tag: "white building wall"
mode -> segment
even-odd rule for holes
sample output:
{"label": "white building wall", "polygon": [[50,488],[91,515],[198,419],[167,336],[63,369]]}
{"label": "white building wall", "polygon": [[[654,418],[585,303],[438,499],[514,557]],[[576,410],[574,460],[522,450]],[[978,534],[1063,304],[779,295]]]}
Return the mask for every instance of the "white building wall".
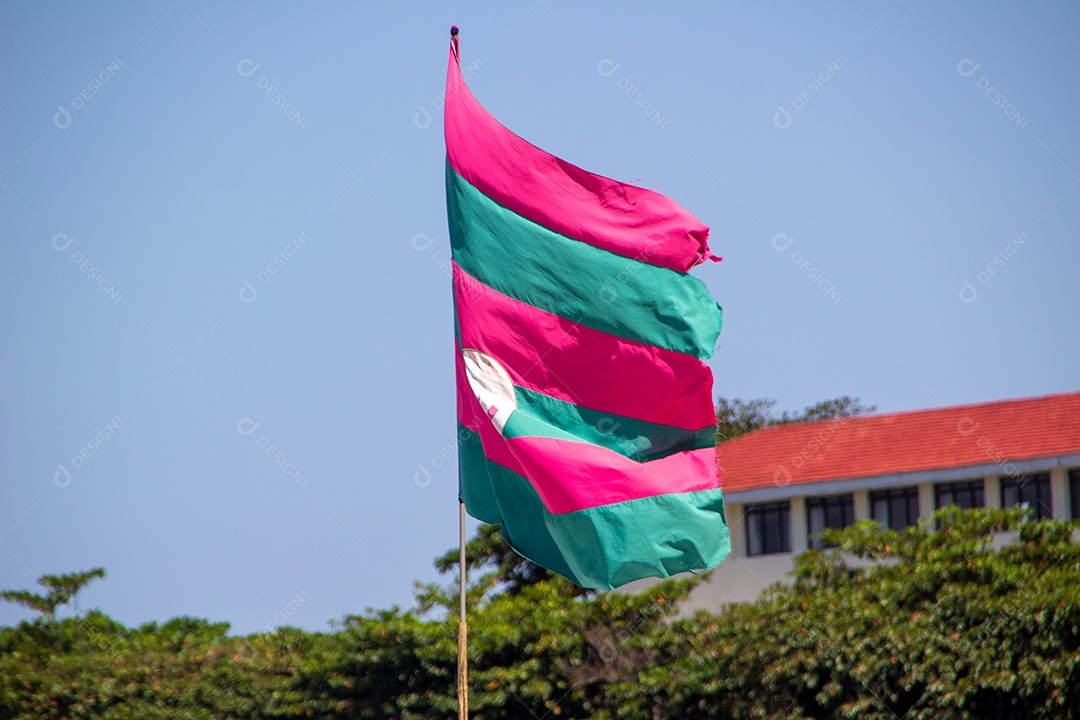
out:
{"label": "white building wall", "polygon": [[745,528],[743,519],[744,509],[744,505],[737,503],[725,503],[725,514],[728,524],[730,536],[731,550],[731,554],[741,557],[745,557],[747,553],[745,543]]}
{"label": "white building wall", "polygon": [[918,484],[919,512],[919,518],[927,518],[934,512],[936,503],[934,484],[928,482]]}
{"label": "white building wall", "polygon": [[996,475],[991,475],[984,478],[984,498],[986,506],[992,508],[1001,508],[1001,489],[1000,478]]}
{"label": "white building wall", "polygon": [[758,598],[762,589],[776,582],[789,580],[789,574],[793,567],[793,553],[784,553],[747,558],[730,554],[713,572],[708,581],[695,589],[684,605],[685,611],[691,613],[698,609],[714,610],[721,605],[728,603],[753,601]]}
{"label": "white building wall", "polygon": [[791,546],[794,553],[804,552],[808,548],[808,523],[806,505],[806,497],[797,495],[790,500],[790,520]]}
{"label": "white building wall", "polygon": [[868,490],[855,490],[853,493],[853,505],[854,517],[856,521],[871,520],[871,510]]}
{"label": "white building wall", "polygon": [[1067,519],[1070,517],[1069,512],[1069,492],[1067,476],[1068,472],[1066,468],[1060,467],[1050,470],[1051,499],[1053,516],[1059,519]]}
{"label": "white building wall", "polygon": [[[713,609],[724,603],[755,600],[766,586],[776,582],[789,580],[793,564],[793,555],[806,549],[808,537],[806,499],[813,496],[852,493],[855,521],[871,519],[869,491],[918,486],[921,517],[928,517],[935,509],[935,485],[939,482],[953,482],[967,480],[983,475],[985,504],[989,507],[1000,507],[1000,477],[991,473],[998,465],[971,468],[956,468],[884,477],[776,487],[732,493],[737,501],[724,504],[731,535],[732,553],[691,596],[686,605],[687,612],[700,608]],[[784,501],[791,502],[790,529],[793,552],[750,557],[746,553],[746,531],[744,517],[747,508],[758,502]],[[1051,472],[1052,506],[1056,518],[1069,518],[1068,469],[1080,467],[1080,454],[1016,462],[1019,472]],[[633,583],[626,588],[632,591],[639,584]]]}

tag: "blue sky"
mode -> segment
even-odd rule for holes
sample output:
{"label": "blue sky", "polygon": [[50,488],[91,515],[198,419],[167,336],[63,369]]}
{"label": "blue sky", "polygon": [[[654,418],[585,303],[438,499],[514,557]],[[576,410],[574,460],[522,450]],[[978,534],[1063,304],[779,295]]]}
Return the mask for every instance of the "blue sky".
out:
{"label": "blue sky", "polygon": [[[591,171],[662,190],[712,226],[712,246],[725,262],[697,269],[725,310],[725,327],[713,365],[717,395],[776,398],[788,410],[847,393],[890,412],[1077,390],[1080,193],[1079,6],[915,2],[722,4],[492,4],[217,3],[170,0],[130,4],[6,3],[1,6],[0,214],[7,251],[2,265],[3,441],[0,494],[0,588],[31,588],[37,576],[104,565],[110,573],[81,599],[130,624],[187,614],[228,621],[241,633],[283,622],[312,629],[367,607],[411,604],[413,581],[435,579],[430,560],[457,542],[451,313],[440,110],[450,24],[461,26],[462,56],[477,98],[518,135]],[[0,605],[0,623],[13,624],[27,614]]]}

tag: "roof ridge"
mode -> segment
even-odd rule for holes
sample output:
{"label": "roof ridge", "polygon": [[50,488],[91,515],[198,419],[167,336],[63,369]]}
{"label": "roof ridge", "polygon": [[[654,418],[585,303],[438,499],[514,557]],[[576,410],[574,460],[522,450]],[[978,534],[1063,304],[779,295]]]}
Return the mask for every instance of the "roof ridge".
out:
{"label": "roof ridge", "polygon": [[828,479],[870,477],[930,469],[994,464],[1003,465],[1012,461],[1068,454],[1080,454],[1080,391],[1021,398],[1011,398],[962,405],[835,418],[767,426],[721,443],[716,450],[726,474],[725,489],[744,489],[774,485],[777,471],[784,475],[786,484],[800,484]]}
{"label": "roof ridge", "polygon": [[1069,396],[1075,396],[1080,400],[1080,391],[1070,391],[1037,396],[1033,396],[1018,398],[1009,398],[972,403],[917,409],[901,410],[878,413],[873,413],[835,418],[826,418],[818,420],[783,422],[765,426],[739,436],[727,442],[731,442],[748,435],[794,427],[807,427],[824,423],[831,423],[853,421],[862,422],[907,415],[928,415],[941,412],[953,411],[1034,402]]}

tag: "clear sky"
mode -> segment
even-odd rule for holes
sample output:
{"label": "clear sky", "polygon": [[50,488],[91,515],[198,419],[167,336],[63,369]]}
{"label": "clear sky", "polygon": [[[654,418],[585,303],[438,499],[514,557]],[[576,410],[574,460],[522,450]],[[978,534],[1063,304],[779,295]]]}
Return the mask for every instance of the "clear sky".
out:
{"label": "clear sky", "polygon": [[[712,226],[712,249],[726,260],[697,269],[725,310],[725,329],[714,361],[717,395],[776,398],[788,410],[847,393],[886,412],[1077,390],[1080,351],[1077,228],[1080,224],[1080,5],[1063,3],[965,4],[905,0],[858,3],[592,4],[540,0],[531,4],[214,3],[203,0],[123,4],[7,3],[0,5],[0,215],[3,225],[0,588],[27,588],[41,575],[104,566],[109,573],[81,598],[129,624],[187,614],[232,622],[235,632],[254,632],[281,620],[310,629],[369,607],[411,604],[413,581],[435,579],[431,559],[456,544],[455,421],[441,106],[450,24],[460,25],[463,63],[477,98],[518,135],[589,170],[662,190]],[[15,623],[26,613],[0,605],[0,623]]]}

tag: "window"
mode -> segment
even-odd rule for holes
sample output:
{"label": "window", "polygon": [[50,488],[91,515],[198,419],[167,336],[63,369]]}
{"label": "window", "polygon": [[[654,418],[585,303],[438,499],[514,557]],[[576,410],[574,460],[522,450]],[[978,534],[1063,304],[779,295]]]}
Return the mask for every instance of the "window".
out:
{"label": "window", "polygon": [[807,508],[809,535],[808,539],[810,548],[819,549],[824,547],[819,538],[820,532],[826,528],[842,529],[854,523],[853,498],[851,494],[835,496],[814,498],[807,498]]}
{"label": "window", "polygon": [[759,504],[748,509],[745,515],[748,555],[757,555],[790,552],[791,548],[789,526],[790,522],[790,503],[786,502]]}
{"label": "window", "polygon": [[1073,469],[1069,471],[1069,481],[1071,500],[1071,517],[1074,519],[1080,519],[1080,469]]}
{"label": "window", "polygon": [[1006,508],[1021,507],[1026,507],[1031,510],[1033,519],[1053,518],[1049,473],[1037,474],[1016,476],[1002,479],[1001,486],[1002,506]]}
{"label": "window", "polygon": [[984,484],[982,480],[964,482],[940,484],[935,486],[936,498],[936,508],[941,508],[951,504],[955,504],[962,509],[980,508],[985,506],[984,497]]}
{"label": "window", "polygon": [[871,493],[871,508],[872,518],[888,528],[894,530],[901,530],[917,523],[919,515],[918,490],[915,486],[901,489],[889,490]]}

